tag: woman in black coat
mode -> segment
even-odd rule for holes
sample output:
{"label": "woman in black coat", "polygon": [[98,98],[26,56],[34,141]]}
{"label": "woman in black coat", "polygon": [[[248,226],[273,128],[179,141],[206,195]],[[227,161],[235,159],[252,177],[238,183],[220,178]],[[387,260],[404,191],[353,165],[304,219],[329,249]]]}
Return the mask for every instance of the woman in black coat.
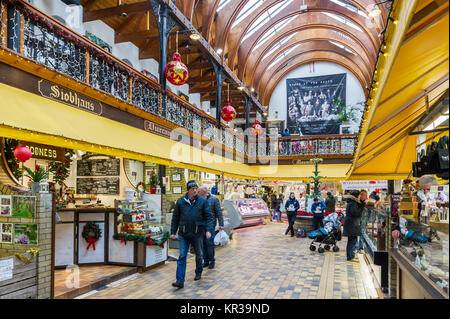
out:
{"label": "woman in black coat", "polygon": [[361,236],[361,222],[362,212],[365,205],[359,198],[360,192],[356,190],[349,193],[351,194],[344,196],[347,201],[346,213],[344,223],[343,236],[349,237],[348,238],[346,251],[347,255],[347,261],[359,261],[355,257],[355,253],[357,242],[358,236]]}

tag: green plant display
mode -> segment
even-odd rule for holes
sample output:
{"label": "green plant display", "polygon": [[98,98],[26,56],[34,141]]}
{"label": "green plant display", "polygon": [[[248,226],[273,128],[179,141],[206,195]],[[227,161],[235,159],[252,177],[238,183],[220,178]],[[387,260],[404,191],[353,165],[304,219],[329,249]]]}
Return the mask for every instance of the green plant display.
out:
{"label": "green plant display", "polygon": [[67,187],[65,184],[65,180],[67,179],[70,174],[70,167],[72,163],[72,158],[75,153],[74,150],[68,149],[66,149],[65,158],[65,162],[50,162],[49,165],[49,172],[53,172],[53,181],[66,189]]}
{"label": "green plant display", "polygon": [[[336,108],[336,110],[338,117],[337,121],[341,123],[344,122],[351,122],[356,120],[358,115],[358,110],[359,112],[360,108],[356,106],[351,106],[348,108],[346,104],[342,99],[338,98],[334,99],[333,103]],[[360,103],[356,104],[359,105]]]}
{"label": "green plant display", "polygon": [[28,177],[34,182],[39,182],[44,179],[48,178],[49,174],[49,172],[38,165],[35,165],[35,170],[34,172],[30,169],[29,168],[24,166],[23,169],[28,173],[24,175]]}
{"label": "green plant display", "polygon": [[4,139],[4,145],[5,159],[6,157],[7,164],[13,175],[16,179],[20,179],[23,175],[23,172],[21,168],[20,170],[20,162],[19,160],[15,158],[14,153],[15,149],[18,145],[18,141],[14,139]]}
{"label": "green plant display", "polygon": [[320,162],[323,162],[323,159],[320,158],[319,159],[317,155],[312,159],[309,160],[315,165],[315,170],[313,171],[314,175],[309,177],[313,180],[311,181],[314,185],[314,197],[318,197],[319,193],[320,178],[321,179],[326,177],[324,177],[319,175],[318,166]]}
{"label": "green plant display", "polygon": [[153,187],[155,187],[159,185],[159,179],[157,174],[153,171],[150,176],[149,181],[149,185]]}

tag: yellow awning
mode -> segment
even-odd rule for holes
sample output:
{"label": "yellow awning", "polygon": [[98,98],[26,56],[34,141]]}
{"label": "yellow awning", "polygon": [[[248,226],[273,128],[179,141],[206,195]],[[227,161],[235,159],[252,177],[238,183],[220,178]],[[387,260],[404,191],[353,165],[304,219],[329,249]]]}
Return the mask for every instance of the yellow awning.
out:
{"label": "yellow awning", "polygon": [[[433,105],[449,88],[449,25],[448,11],[444,14],[439,14],[424,25],[410,33],[407,32],[384,86],[378,88],[380,95],[376,104],[372,106],[370,122],[360,134],[360,144],[349,179],[400,179],[407,178],[412,169],[412,164],[416,159],[416,135],[408,135],[411,131],[411,127],[423,117],[427,110],[425,96],[428,95],[429,105]],[[420,1],[417,8],[421,8],[425,5]],[[441,7],[437,12],[443,12]],[[444,6],[448,6],[448,1]]]}
{"label": "yellow awning", "polygon": [[[70,106],[0,83],[0,95],[2,102],[0,106],[0,136],[44,144],[57,146],[161,164],[169,166],[199,170],[219,175],[223,172],[225,176],[243,179],[271,178],[276,179],[297,179],[308,180],[314,169],[312,165],[249,165],[222,157],[136,128],[86,112],[80,111]],[[325,164],[320,166],[321,174],[329,179],[344,179],[350,164]]]}

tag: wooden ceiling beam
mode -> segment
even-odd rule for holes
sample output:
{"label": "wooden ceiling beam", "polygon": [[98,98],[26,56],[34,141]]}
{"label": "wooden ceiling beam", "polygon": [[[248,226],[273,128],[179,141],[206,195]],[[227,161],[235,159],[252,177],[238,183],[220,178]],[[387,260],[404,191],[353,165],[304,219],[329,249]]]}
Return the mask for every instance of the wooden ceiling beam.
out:
{"label": "wooden ceiling beam", "polygon": [[132,42],[136,41],[152,39],[153,38],[158,38],[159,40],[159,35],[158,30],[152,29],[154,30],[148,30],[138,31],[122,34],[115,34],[115,43]]}
{"label": "wooden ceiling beam", "polygon": [[129,14],[134,14],[143,13],[149,10],[151,10],[151,6],[149,1],[140,1],[142,2],[130,3],[125,3],[118,6],[90,11],[84,8],[83,18],[83,22],[87,22],[105,19],[107,18],[120,16],[124,13],[128,15]]}

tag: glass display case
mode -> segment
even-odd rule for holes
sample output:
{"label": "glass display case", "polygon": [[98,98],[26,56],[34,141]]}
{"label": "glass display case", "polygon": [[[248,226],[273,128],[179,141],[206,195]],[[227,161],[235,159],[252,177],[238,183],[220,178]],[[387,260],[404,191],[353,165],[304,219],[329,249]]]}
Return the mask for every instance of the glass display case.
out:
{"label": "glass display case", "polygon": [[162,238],[163,234],[168,231],[168,227],[159,223],[161,219],[159,215],[154,210],[149,208],[145,201],[132,201],[120,200],[117,204],[115,231],[118,234],[150,235],[152,239]]}
{"label": "glass display case", "polygon": [[363,216],[362,224],[366,226],[364,228],[366,236],[366,243],[371,246],[372,251],[385,250],[386,248],[385,240],[386,234],[385,232],[387,219],[386,217],[387,215],[380,209],[375,209],[371,207],[367,209],[367,216]]}
{"label": "glass display case", "polygon": [[445,230],[442,226],[439,230],[427,224],[403,217],[399,218],[401,236],[398,240],[398,248],[400,252],[424,274],[430,279],[448,295],[449,279],[449,247],[448,224]]}
{"label": "glass display case", "polygon": [[270,216],[269,210],[266,203],[261,199],[235,199],[233,200],[223,200],[223,206],[225,210],[224,215],[229,218],[231,228],[236,228],[256,225],[264,223],[264,216]]}

